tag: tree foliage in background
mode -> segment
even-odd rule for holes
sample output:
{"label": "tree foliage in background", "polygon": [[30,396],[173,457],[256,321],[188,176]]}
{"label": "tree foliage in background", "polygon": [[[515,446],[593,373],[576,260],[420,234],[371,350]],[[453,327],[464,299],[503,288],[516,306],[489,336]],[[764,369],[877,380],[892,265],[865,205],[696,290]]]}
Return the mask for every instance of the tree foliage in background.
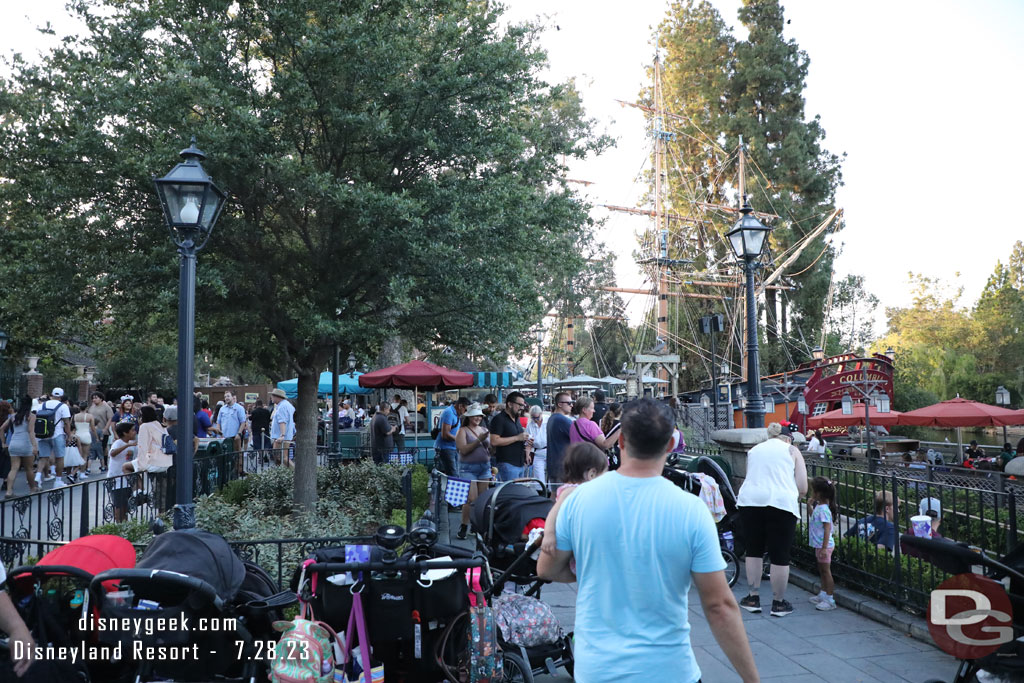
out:
{"label": "tree foliage in background", "polygon": [[[835,190],[841,183],[841,158],[823,148],[825,133],[817,116],[807,119],[803,94],[810,60],[794,41],[784,36],[784,12],[777,0],[745,0],[738,17],[749,32],[747,40],[736,40],[716,9],[707,0],[676,0],[661,25],[658,34],[665,51],[664,108],[680,118],[667,118],[666,125],[677,134],[668,156],[671,212],[700,217],[708,212],[691,208],[694,201],[733,205],[737,203],[738,156],[735,152],[741,135],[748,158],[746,190],[754,209],[779,215],[778,220],[765,221],[773,227],[770,252],[776,263],[805,235],[814,229],[833,209]],[[816,238],[786,271],[798,289],[778,297],[775,289],[765,291],[766,345],[762,353],[762,371],[780,371],[806,359],[825,322],[823,306],[831,279],[833,252],[822,237]],[[672,246],[681,257],[694,259],[698,272],[710,266],[735,267],[720,234],[730,230],[736,214],[719,214],[720,220],[695,227],[693,241]],[[677,335],[692,340],[693,334],[676,320]],[[697,305],[691,308],[721,311],[721,306]]]}
{"label": "tree foliage in background", "polygon": [[962,288],[952,288],[939,280],[912,274],[913,300],[909,307],[887,309],[888,333],[877,342],[876,350],[891,346],[897,353],[895,368],[895,410],[909,410],[957,396],[994,404],[996,387],[1001,385],[1010,390],[1012,404],[1019,406],[1024,388],[1024,346],[1020,333],[1024,326],[1024,282],[1021,265],[1024,261],[1024,244],[1016,242],[1008,265],[998,263],[977,303],[971,310],[961,304]]}
{"label": "tree foliage in background", "polygon": [[259,356],[268,375],[277,367],[299,375],[295,501],[308,508],[314,503],[315,386],[336,341],[363,354],[397,335],[426,350],[446,347],[496,356],[529,344],[525,331],[545,313],[544,305],[583,268],[590,253],[587,208],[563,181],[563,161],[601,149],[571,84],[547,84],[538,76],[546,61],[532,26],[498,27],[500,6],[469,0],[354,0],[75,0],[70,6],[89,28],[84,36],[67,39],[36,66],[15,58],[12,76],[0,85],[0,179],[0,221],[5,255],[2,271],[24,339],[42,340],[62,330],[78,330],[105,311],[144,338],[155,324],[171,326],[178,263],[164,227],[150,178],[167,171],[192,134],[210,157],[203,165],[232,196],[199,265],[197,345],[226,358]]}

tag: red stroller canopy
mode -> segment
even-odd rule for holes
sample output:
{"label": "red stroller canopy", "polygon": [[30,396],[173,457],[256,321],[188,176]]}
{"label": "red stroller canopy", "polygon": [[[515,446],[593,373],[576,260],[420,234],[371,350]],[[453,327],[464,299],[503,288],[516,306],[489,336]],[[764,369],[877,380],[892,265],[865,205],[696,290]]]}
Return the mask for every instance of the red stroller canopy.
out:
{"label": "red stroller canopy", "polygon": [[[91,535],[74,540],[49,552],[40,559],[36,566],[41,568],[47,566],[70,566],[81,570],[93,576],[110,569],[134,568],[136,563],[136,554],[134,546],[125,538],[111,535]],[[12,578],[16,581],[23,581],[32,575],[22,574]]]}

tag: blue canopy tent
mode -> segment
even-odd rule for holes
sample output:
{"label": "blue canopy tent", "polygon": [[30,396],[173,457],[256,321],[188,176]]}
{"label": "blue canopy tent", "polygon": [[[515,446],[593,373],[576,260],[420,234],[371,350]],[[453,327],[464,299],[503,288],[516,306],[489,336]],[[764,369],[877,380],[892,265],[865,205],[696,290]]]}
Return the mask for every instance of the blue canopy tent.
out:
{"label": "blue canopy tent", "polygon": [[[339,395],[348,394],[374,394],[374,389],[359,387],[358,378],[362,373],[356,372],[352,376],[348,373],[338,374],[338,389]],[[320,374],[318,386],[318,394],[332,394],[332,372],[326,371]],[[283,389],[289,398],[297,398],[298,377],[277,383],[277,387]]]}

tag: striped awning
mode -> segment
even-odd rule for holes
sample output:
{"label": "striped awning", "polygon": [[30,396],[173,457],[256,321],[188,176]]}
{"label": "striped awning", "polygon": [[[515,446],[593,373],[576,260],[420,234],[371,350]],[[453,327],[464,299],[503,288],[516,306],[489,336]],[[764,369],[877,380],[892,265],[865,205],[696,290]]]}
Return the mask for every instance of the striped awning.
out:
{"label": "striped awning", "polygon": [[511,387],[515,378],[513,373],[507,372],[476,372],[472,373],[474,380],[474,387],[486,388]]}

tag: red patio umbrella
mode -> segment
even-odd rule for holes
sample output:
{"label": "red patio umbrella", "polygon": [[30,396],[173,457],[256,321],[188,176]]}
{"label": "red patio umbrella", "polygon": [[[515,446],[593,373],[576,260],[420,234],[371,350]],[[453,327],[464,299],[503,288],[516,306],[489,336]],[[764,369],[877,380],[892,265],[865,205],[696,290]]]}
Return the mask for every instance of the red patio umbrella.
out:
{"label": "red patio umbrella", "polygon": [[471,374],[449,369],[419,360],[413,361],[363,374],[358,378],[360,386],[368,388],[426,388],[436,390],[469,387],[473,385],[473,378]]}
{"label": "red patio umbrella", "polygon": [[[382,369],[360,375],[358,379],[360,386],[370,388],[412,388],[416,393],[420,387],[430,390],[440,390],[473,386],[473,377],[470,373],[460,372],[418,360],[414,360],[403,364]],[[430,393],[426,394],[426,417],[429,422],[430,410]],[[419,431],[417,427],[414,439],[415,447],[419,447]],[[430,426],[428,421],[428,431]]]}
{"label": "red patio umbrella", "polygon": [[903,425],[952,428],[961,427],[1013,426],[1024,423],[1023,411],[1016,411],[958,397],[901,414],[898,424]]}
{"label": "red patio umbrella", "polygon": [[[864,404],[854,404],[852,414],[843,414],[842,409],[833,410],[807,419],[807,426],[811,429],[817,429],[827,426],[842,426],[861,425],[865,424]],[[884,412],[879,412],[875,406],[871,405],[868,410],[870,421],[873,426],[892,426],[898,424],[898,420],[902,413],[896,411]]]}

